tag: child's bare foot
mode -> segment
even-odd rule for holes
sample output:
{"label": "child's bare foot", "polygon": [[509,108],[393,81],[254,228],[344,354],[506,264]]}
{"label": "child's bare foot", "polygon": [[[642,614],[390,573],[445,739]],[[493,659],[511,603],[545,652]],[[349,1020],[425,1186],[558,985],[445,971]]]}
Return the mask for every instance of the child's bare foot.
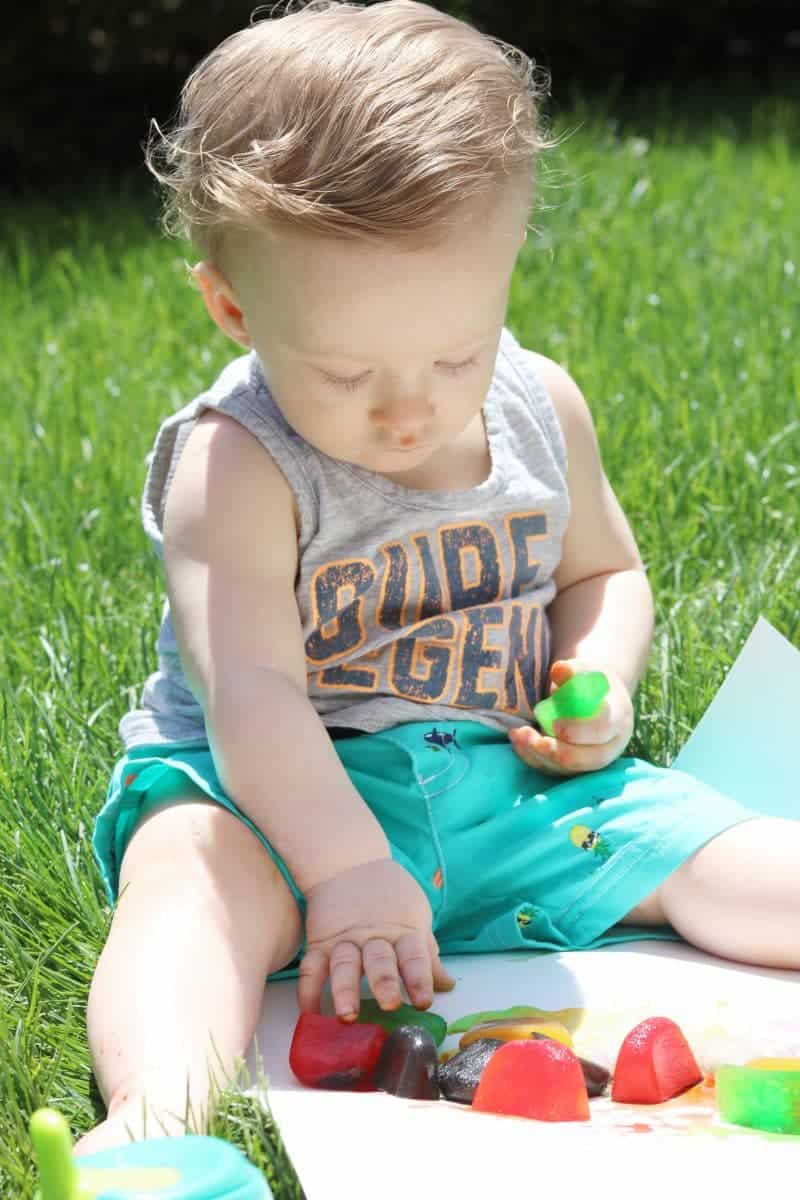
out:
{"label": "child's bare foot", "polygon": [[181,1136],[187,1133],[203,1132],[190,1115],[187,1122],[185,1114],[185,1103],[181,1106],[162,1105],[155,1109],[151,1104],[145,1105],[143,1097],[137,1094],[116,1105],[112,1101],[107,1118],[80,1138],[74,1148],[75,1155],[86,1155],[96,1153],[135,1141],[172,1136]]}

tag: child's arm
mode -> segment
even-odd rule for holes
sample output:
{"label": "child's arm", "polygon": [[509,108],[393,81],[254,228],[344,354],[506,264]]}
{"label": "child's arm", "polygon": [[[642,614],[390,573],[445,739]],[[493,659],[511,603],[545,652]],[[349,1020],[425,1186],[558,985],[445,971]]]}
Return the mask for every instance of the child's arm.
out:
{"label": "child's arm", "polygon": [[293,495],[283,475],[254,437],[227,416],[206,412],[191,433],[168,491],[164,522],[164,560],[170,607],[185,675],[204,712],[214,762],[225,789],[282,856],[308,904],[306,926],[308,949],[302,965],[299,992],[301,1008],[316,1008],[329,969],[338,1013],[357,1011],[362,964],[378,1001],[390,1007],[401,1002],[397,965],[414,1003],[431,1004],[435,983],[446,983],[431,930],[431,909],[423,890],[392,857],[385,833],[350,780],[307,694],[304,647],[294,588],[297,565],[297,531]]}
{"label": "child's arm", "polygon": [[532,765],[564,774],[600,769],[621,755],[634,729],[631,697],[646,667],[653,630],[653,604],[651,590],[633,534],[603,469],[596,434],[589,409],[576,384],[560,366],[538,354],[535,361],[555,406],[566,441],[571,512],[560,564],[555,574],[557,593],[547,612],[552,626],[551,689],[561,685],[574,673],[592,670],[605,671],[612,687],[598,716],[592,720],[555,723],[556,738],[543,737],[534,730],[522,730],[511,737],[516,750]]}
{"label": "child's arm", "polygon": [[548,364],[546,379],[566,441],[571,515],[556,576],[557,594],[549,609],[552,631],[552,662],[576,658],[590,660],[599,669],[606,667],[617,674],[633,694],[647,666],[653,630],[653,604],[651,590],[634,536],[604,471],[593,421],[587,404],[572,378],[557,364],[544,360]]}
{"label": "child's arm", "polygon": [[390,854],[384,832],[351,783],[307,695],[302,633],[294,592],[297,557],[293,496],[278,469],[254,438],[229,417],[209,413],[202,416],[186,445],[168,493],[164,521],[164,562],[171,612],[185,675],[204,712],[215,765],[226,791],[275,845],[302,891],[343,870]]}

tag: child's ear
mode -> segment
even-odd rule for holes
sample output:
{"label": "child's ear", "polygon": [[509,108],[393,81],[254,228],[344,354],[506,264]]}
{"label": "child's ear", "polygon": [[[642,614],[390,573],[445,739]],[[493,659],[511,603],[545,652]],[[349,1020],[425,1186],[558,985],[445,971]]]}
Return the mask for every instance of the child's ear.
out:
{"label": "child's ear", "polygon": [[252,344],[244,315],[232,286],[218,268],[203,260],[191,269],[192,278],[201,291],[208,311],[212,319],[225,334],[244,347],[250,348]]}

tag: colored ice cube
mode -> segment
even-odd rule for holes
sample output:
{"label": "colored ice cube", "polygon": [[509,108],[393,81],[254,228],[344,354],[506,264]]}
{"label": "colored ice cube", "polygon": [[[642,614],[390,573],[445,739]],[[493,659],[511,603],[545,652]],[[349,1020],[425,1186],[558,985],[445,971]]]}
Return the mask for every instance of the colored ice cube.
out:
{"label": "colored ice cube", "polygon": [[[611,1078],[610,1073],[606,1068],[582,1057],[578,1056],[578,1062],[580,1063],[589,1097],[595,1097],[603,1094]],[[531,1036],[535,1038],[540,1038],[550,1036],[540,1032],[534,1032]]]}
{"label": "colored ice cube", "polygon": [[467,1104],[471,1104],[480,1079],[487,1064],[494,1053],[504,1042],[493,1038],[482,1038],[473,1041],[464,1049],[457,1052],[444,1063],[439,1065],[437,1075],[442,1094],[448,1100]]}
{"label": "colored ice cube", "polygon": [[573,676],[550,696],[537,704],[534,709],[534,716],[545,733],[549,736],[554,736],[553,723],[558,720],[587,719],[596,715],[609,689],[609,681],[603,672],[587,672]]}
{"label": "colored ice cube", "polygon": [[[744,1066],[724,1065],[716,1070],[716,1095],[720,1116],[725,1122],[777,1133],[800,1134],[800,1069],[785,1070],[751,1065]],[[772,1062],[798,1060],[776,1060]]]}
{"label": "colored ice cube", "polygon": [[523,1039],[539,1034],[560,1042],[570,1048],[574,1045],[568,1030],[561,1023],[516,1018],[486,1022],[474,1026],[460,1037],[459,1045],[462,1050],[476,1040],[486,1038],[495,1038],[502,1041],[509,1041]]}
{"label": "colored ice cube", "polygon": [[606,1090],[611,1077],[610,1072],[604,1067],[578,1055],[578,1060],[582,1070],[589,1097],[601,1096]]}
{"label": "colored ice cube", "polygon": [[437,1079],[438,1057],[435,1041],[428,1031],[417,1026],[401,1026],[390,1033],[386,1039],[375,1067],[374,1082],[376,1089],[400,1097],[416,1099],[439,1099],[440,1091]]}
{"label": "colored ice cube", "polygon": [[447,1022],[438,1014],[429,1010],[420,1010],[410,1004],[401,1004],[398,1008],[388,1011],[381,1008],[377,1001],[371,998],[367,998],[360,1001],[359,1022],[379,1025],[389,1032],[401,1026],[416,1025],[427,1030],[432,1035],[437,1046],[441,1045],[447,1035]]}
{"label": "colored ice cube", "polygon": [[623,1103],[649,1104],[660,1103],[685,1091],[702,1079],[702,1073],[680,1028],[674,1021],[663,1017],[652,1017],[638,1024],[625,1038],[620,1049],[613,1074],[611,1099]]}
{"label": "colored ice cube", "polygon": [[791,1071],[800,1072],[800,1058],[760,1057],[748,1061],[745,1065],[763,1070],[784,1071]]}
{"label": "colored ice cube", "polygon": [[544,1038],[507,1042],[494,1052],[484,1070],[473,1098],[472,1107],[478,1111],[520,1116],[547,1121],[565,1121],[586,1120],[590,1117],[587,1091],[580,1065],[574,1053],[560,1042]]}
{"label": "colored ice cube", "polygon": [[354,1022],[346,1023],[335,1017],[314,1013],[302,1013],[297,1021],[290,1049],[289,1060],[291,1069],[300,1082],[308,1086],[333,1089],[358,1090],[374,1090],[372,1079],[374,1069],[388,1035],[385,1029],[378,1026]]}
{"label": "colored ice cube", "polygon": [[580,1008],[569,1008],[557,1010],[549,1010],[530,1005],[516,1005],[505,1009],[480,1011],[463,1016],[448,1025],[447,1033],[451,1035],[465,1032],[478,1024],[485,1024],[489,1022],[507,1020],[513,1018],[529,1018],[541,1021],[559,1023],[573,1033],[578,1028],[584,1016],[584,1010]]}

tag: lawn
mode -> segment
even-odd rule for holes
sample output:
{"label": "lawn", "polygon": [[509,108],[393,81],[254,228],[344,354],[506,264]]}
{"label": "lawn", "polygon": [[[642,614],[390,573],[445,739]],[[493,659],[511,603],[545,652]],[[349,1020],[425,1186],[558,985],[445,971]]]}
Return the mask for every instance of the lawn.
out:
{"label": "lawn", "polygon": [[[90,977],[111,917],[90,850],[91,829],[119,746],[116,727],[152,667],[163,592],[159,569],[140,527],[139,502],[147,453],[160,420],[208,384],[237,349],[211,327],[199,297],[187,284],[183,247],[159,237],[154,196],[144,173],[133,183],[87,185],[84,196],[41,195],[3,208],[0,272],[0,506],[0,705],[0,1196],[29,1200],[35,1187],[26,1126],[30,1112],[46,1102],[62,1109],[78,1135],[103,1115],[90,1070],[84,1019]],[[765,100],[734,120],[711,110],[692,121],[642,116],[622,122],[585,104],[557,122],[564,139],[547,157],[541,174],[541,207],[517,267],[507,323],[522,343],[560,361],[575,376],[595,414],[605,465],[639,540],[657,599],[657,627],[650,667],[638,696],[638,725],[632,751],[668,765],[716,692],[759,612],[800,645],[800,356],[797,349],[800,308],[800,104]],[[280,1199],[301,1194],[257,1107],[229,1096],[213,1131],[237,1141],[268,1174]]]}

